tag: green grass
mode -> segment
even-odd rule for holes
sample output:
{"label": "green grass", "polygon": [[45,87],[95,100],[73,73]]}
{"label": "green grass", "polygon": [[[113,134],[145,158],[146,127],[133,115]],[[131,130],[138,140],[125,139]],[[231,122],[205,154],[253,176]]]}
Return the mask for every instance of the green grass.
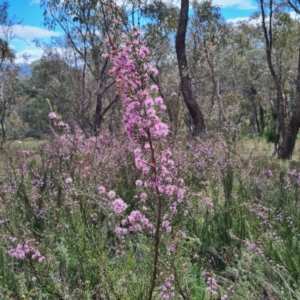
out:
{"label": "green grass", "polygon": [[22,153],[23,150],[28,151],[33,155],[37,155],[40,148],[43,145],[48,141],[46,140],[39,140],[31,138],[28,138],[20,140],[15,140],[11,142],[7,142],[4,146],[4,150],[0,152],[0,183],[3,175],[3,169],[6,167],[9,160],[9,157],[19,158],[24,155]]}

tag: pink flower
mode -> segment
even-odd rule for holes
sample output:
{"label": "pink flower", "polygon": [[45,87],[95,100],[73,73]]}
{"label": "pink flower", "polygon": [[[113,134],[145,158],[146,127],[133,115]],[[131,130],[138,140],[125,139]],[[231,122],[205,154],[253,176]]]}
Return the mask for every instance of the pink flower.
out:
{"label": "pink flower", "polygon": [[48,116],[51,120],[56,119],[57,119],[57,116],[55,112],[50,112],[48,115]]}
{"label": "pink flower", "polygon": [[157,97],[155,100],[156,104],[161,105],[163,104],[163,99],[161,97]]}
{"label": "pink flower", "polygon": [[170,252],[173,252],[175,249],[175,244],[173,243],[171,243],[169,249]]}
{"label": "pink flower", "polygon": [[151,108],[147,110],[147,114],[150,118],[154,118],[156,114],[156,111],[152,108]]}
{"label": "pink flower", "polygon": [[136,210],[137,211],[132,211],[129,217],[128,218],[129,222],[132,223],[136,222],[141,221],[142,217],[142,213],[141,215],[140,211]]}
{"label": "pink flower", "polygon": [[157,85],[153,85],[149,88],[153,91],[158,91],[159,89]]}
{"label": "pink flower", "polygon": [[183,184],[184,183],[184,179],[180,178],[179,177],[178,182],[179,184]]}
{"label": "pink flower", "polygon": [[128,206],[121,198],[117,198],[117,199],[113,201],[113,203],[114,211],[119,215],[120,215],[126,210]]}
{"label": "pink flower", "polygon": [[115,233],[119,235],[122,235],[127,234],[128,230],[126,228],[116,227],[115,229]]}
{"label": "pink flower", "polygon": [[162,193],[165,191],[165,187],[166,186],[162,185],[158,187],[158,190],[161,194]]}
{"label": "pink flower", "polygon": [[31,280],[35,282],[37,279],[36,277],[32,277],[32,279]]}
{"label": "pink flower", "polygon": [[69,177],[68,178],[67,177],[65,181],[67,184],[72,183],[73,180]]}
{"label": "pink flower", "polygon": [[166,111],[167,107],[165,104],[161,104],[163,105],[160,105],[160,107],[162,111]]}
{"label": "pink flower", "polygon": [[167,228],[169,225],[169,221],[163,221],[162,223],[162,227]]}
{"label": "pink flower", "polygon": [[140,194],[141,199],[145,200],[147,198],[147,194],[145,193],[141,193],[141,196]]}
{"label": "pink flower", "polygon": [[148,107],[153,106],[154,103],[152,98],[150,97],[148,97],[145,101],[145,106]]}
{"label": "pink flower", "polygon": [[45,261],[45,256],[41,256],[43,257],[40,257],[38,261],[41,263]]}
{"label": "pink flower", "polygon": [[141,185],[142,187],[143,182],[140,180],[136,180],[135,184],[136,182],[136,186],[140,187]]}
{"label": "pink flower", "polygon": [[158,70],[154,67],[150,65],[149,67],[149,71],[154,75],[156,76],[158,74]]}
{"label": "pink flower", "polygon": [[105,187],[101,186],[98,188],[99,193],[102,194],[106,192],[106,191]]}
{"label": "pink flower", "polygon": [[113,199],[117,196],[116,195],[115,191],[112,190],[108,192],[108,194],[109,198]]}
{"label": "pink flower", "polygon": [[149,168],[146,166],[145,165],[142,169],[142,172],[144,175],[148,173],[149,172]]}
{"label": "pink flower", "polygon": [[140,224],[137,224],[134,226],[136,232],[137,231],[141,231],[141,229],[142,229]]}
{"label": "pink flower", "polygon": [[178,200],[179,198],[180,200],[183,199],[185,191],[184,189],[178,189],[177,196],[178,196]]}
{"label": "pink flower", "polygon": [[150,54],[150,52],[148,48],[144,46],[141,46],[139,53],[140,57],[144,58]]}

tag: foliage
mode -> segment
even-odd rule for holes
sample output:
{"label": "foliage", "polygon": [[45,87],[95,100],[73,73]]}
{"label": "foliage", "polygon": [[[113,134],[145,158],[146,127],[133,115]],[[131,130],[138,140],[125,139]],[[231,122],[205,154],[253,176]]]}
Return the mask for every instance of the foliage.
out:
{"label": "foliage", "polygon": [[[43,5],[54,9],[60,18],[54,20],[65,25],[74,22],[79,34],[82,28],[102,29],[97,41],[81,39],[74,33],[71,40],[55,41],[64,45],[71,43],[73,54],[85,48],[86,57],[77,57],[72,63],[49,46],[43,58],[34,64],[29,77],[7,83],[6,88],[10,95],[24,100],[13,114],[15,123],[7,121],[4,129],[15,128],[22,121],[28,125],[27,135],[38,137],[47,132],[47,140],[38,144],[38,148],[22,150],[11,143],[1,158],[0,207],[0,296],[15,299],[193,299],[197,300],[230,299],[300,299],[300,218],[299,203],[300,171],[298,162],[277,160],[255,150],[244,153],[240,145],[246,141],[254,145],[255,139],[246,140],[248,132],[258,132],[270,142],[276,140],[276,109],[272,102],[275,90],[270,77],[265,74],[266,64],[262,59],[261,36],[254,26],[241,24],[234,27],[223,21],[219,9],[209,1],[194,5],[195,14],[189,33],[189,58],[192,63],[193,89],[204,104],[208,124],[208,137],[204,142],[187,135],[183,122],[185,112],[180,103],[180,92],[174,92],[179,79],[171,65],[172,54],[152,55],[147,45],[157,50],[155,31],[159,30],[162,43],[167,48],[175,27],[167,12],[177,15],[177,9],[157,1],[142,9],[150,22],[144,37],[136,26],[130,29],[122,10],[106,1],[100,3],[72,0],[63,3],[43,1]],[[292,75],[288,76],[293,60],[293,47],[279,54],[298,25],[284,14],[279,14],[275,29],[275,47],[284,86],[293,91]],[[111,108],[111,116],[102,120],[109,129],[86,130],[93,127],[90,107],[85,100],[102,100],[92,93],[106,90],[107,113]],[[214,97],[219,97],[219,111],[213,112]],[[96,6],[97,10],[87,24],[87,17]],[[97,71],[109,69],[99,80]],[[224,118],[220,118],[221,102],[224,104]],[[280,68],[285,60],[289,62],[284,70]],[[100,24],[95,18],[102,15]],[[281,26],[285,36],[280,36]],[[108,15],[102,13],[109,8]]]}
{"label": "foliage", "polygon": [[[1,257],[1,287],[13,297],[18,297],[23,294],[35,298],[63,299],[68,296],[73,299],[91,299],[96,296],[103,297],[134,299],[144,298],[149,288],[149,276],[152,272],[151,239],[148,234],[134,233],[125,235],[125,241],[120,243],[114,229],[119,221],[113,210],[114,200],[109,198],[113,190],[123,197],[128,215],[139,208],[137,196],[142,188],[135,184],[140,175],[135,166],[131,143],[117,139],[105,131],[97,138],[87,138],[77,129],[73,134],[53,132],[53,140],[41,147],[38,152],[25,151],[11,157],[6,167],[5,180],[1,187],[1,234],[3,238]],[[237,300],[244,296],[248,299],[297,299],[299,292],[299,233],[298,204],[299,172],[293,167],[262,157],[245,158],[237,155],[230,131],[224,128],[224,135],[217,141],[212,141],[201,144],[190,141],[186,143],[177,143],[172,153],[179,163],[178,175],[184,179],[189,199],[188,210],[182,218],[174,218],[174,228],[181,228],[187,224],[186,238],[181,247],[176,248],[173,259],[168,254],[161,262],[169,262],[172,269],[177,270],[175,290],[180,288],[188,299],[206,299],[227,296]],[[31,249],[24,259],[15,259],[18,244]],[[162,241],[161,256],[170,246],[168,242]],[[161,265],[161,272],[168,272],[168,265]],[[158,281],[161,285],[165,279],[158,277]],[[33,257],[37,250],[40,256]],[[179,242],[174,235],[175,245]]]}

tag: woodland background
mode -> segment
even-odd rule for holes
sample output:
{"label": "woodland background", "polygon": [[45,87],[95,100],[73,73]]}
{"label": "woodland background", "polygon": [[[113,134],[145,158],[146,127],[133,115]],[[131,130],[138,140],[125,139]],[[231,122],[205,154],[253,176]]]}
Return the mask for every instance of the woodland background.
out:
{"label": "woodland background", "polygon": [[[161,1],[128,1],[117,6],[110,0],[41,0],[45,24],[52,30],[59,26],[65,35],[52,38],[50,45],[35,41],[44,51],[42,58],[30,64],[16,64],[14,51],[9,47],[17,20],[9,15],[9,2],[1,2],[0,7],[0,234],[0,294],[3,299],[286,299],[300,299],[300,221],[299,190],[300,184],[299,155],[296,144],[300,123],[300,2],[296,0],[257,1],[257,12],[247,21],[231,24],[222,17],[221,10],[210,1],[194,1],[182,0],[179,6]],[[167,182],[178,182],[178,215],[166,213],[169,208],[166,204],[160,205],[160,196],[169,201],[163,189],[151,190],[147,182],[164,168],[156,169],[151,176],[140,172],[136,162],[136,149],[124,130],[124,112],[128,107],[124,103],[114,67],[113,53],[121,50],[111,42],[126,36],[133,43],[137,28],[142,29],[140,44],[149,49],[149,62],[158,72],[149,72],[148,85],[164,102],[160,119],[169,126],[167,139],[157,140],[152,150],[164,155],[171,149],[174,158],[169,162],[172,175]],[[129,215],[143,209],[149,221],[158,220],[153,234],[132,232],[119,238],[120,224],[118,209]],[[143,148],[150,138],[141,133],[136,142]],[[116,208],[116,197],[121,197],[123,208]],[[143,194],[146,190],[150,200],[144,201]],[[185,192],[184,202],[179,201]]]}

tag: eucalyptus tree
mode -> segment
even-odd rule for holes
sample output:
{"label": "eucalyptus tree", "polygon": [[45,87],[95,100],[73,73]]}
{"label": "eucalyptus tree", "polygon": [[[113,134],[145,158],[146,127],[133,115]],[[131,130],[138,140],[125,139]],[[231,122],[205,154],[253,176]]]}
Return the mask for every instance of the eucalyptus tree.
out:
{"label": "eucalyptus tree", "polygon": [[190,126],[191,133],[195,136],[205,140],[205,127],[204,118],[201,110],[195,96],[194,92],[192,88],[192,79],[190,74],[186,52],[186,36],[187,32],[188,20],[189,0],[181,0],[181,7],[179,16],[177,33],[176,38],[176,49],[177,57],[179,72],[181,80],[181,90],[184,100],[192,119]]}
{"label": "eucalyptus tree", "polygon": [[[272,80],[272,84],[267,86],[271,87],[273,86],[276,92],[275,103],[273,110],[273,118],[276,123],[276,129],[272,130],[271,139],[275,144],[275,150],[278,154],[280,158],[289,158],[292,154],[298,130],[295,122],[297,107],[297,97],[295,91],[296,72],[297,60],[296,55],[298,48],[299,25],[297,20],[293,19],[287,10],[286,2],[289,2],[291,7],[295,10],[297,1],[280,1],[272,0],[268,1],[260,0],[259,2],[261,23],[264,40],[266,56],[266,60]],[[270,101],[271,106],[274,104]]]}
{"label": "eucalyptus tree", "polygon": [[[220,80],[221,82],[220,65],[226,52],[221,50],[225,49],[229,39],[228,31],[229,27],[225,25],[225,21],[222,16],[220,8],[213,4],[211,0],[200,1],[202,2],[194,1],[193,4],[193,14],[190,31],[191,41],[191,60],[194,61],[195,68],[193,77],[199,78],[199,73],[197,69],[201,68],[201,73],[205,72],[210,79],[211,83],[208,83],[208,86],[212,86],[212,100],[217,99],[220,116],[224,122],[226,119],[226,114],[221,93]],[[207,72],[203,71],[207,68]],[[211,111],[213,105],[212,101]]]}
{"label": "eucalyptus tree", "polygon": [[[79,123],[82,129],[88,128],[88,122],[86,118],[86,110],[94,97],[96,100],[92,124],[94,134],[97,133],[103,120],[104,116],[107,112],[118,100],[117,96],[112,96],[111,87],[114,82],[107,73],[108,69],[108,60],[103,58],[103,54],[107,53],[107,44],[105,41],[108,31],[112,37],[117,32],[111,32],[112,24],[115,24],[117,17],[117,11],[111,1],[83,0],[66,0],[62,1],[52,0],[42,0],[41,5],[44,9],[44,23],[50,28],[59,27],[65,34],[76,58],[77,64],[80,68],[81,73],[80,78],[80,82],[78,82],[80,111],[79,114]],[[91,74],[95,83],[90,90],[88,87],[87,80]]]}
{"label": "eucalyptus tree", "polygon": [[0,127],[1,133],[0,150],[3,150],[3,146],[7,138],[8,117],[14,104],[16,103],[17,99],[15,86],[18,81],[18,74],[19,70],[18,66],[14,63],[15,59],[15,55],[9,44],[15,35],[14,27],[17,23],[14,17],[10,17],[8,11],[9,7],[9,3],[6,1],[0,3]]}
{"label": "eucalyptus tree", "polygon": [[[21,81],[19,93],[24,100],[20,110],[21,118],[30,126],[26,134],[33,137],[39,137],[43,134],[49,131],[48,113],[49,109],[46,99],[49,99],[52,105],[56,107],[58,112],[69,125],[77,125],[80,118],[80,101],[76,101],[80,98],[81,92],[80,88],[81,76],[82,75],[81,68],[76,67],[76,57],[71,49],[65,44],[66,40],[62,38],[55,38],[51,45],[43,46],[44,53],[40,59],[31,64],[31,75]],[[86,121],[90,123],[89,113],[91,113],[91,109],[86,109]],[[86,84],[93,84],[92,79],[90,83],[88,80]]]}
{"label": "eucalyptus tree", "polygon": [[[291,115],[290,119],[286,128],[286,133],[282,142],[279,149],[279,158],[283,159],[287,159],[291,158],[293,153],[300,125],[300,43],[299,38],[297,38],[298,50],[297,76],[295,82],[295,92],[294,94]],[[288,6],[293,9],[293,10],[299,17],[300,13],[300,2],[295,0],[287,0]],[[297,36],[299,36],[299,26],[297,29]]]}
{"label": "eucalyptus tree", "polygon": [[274,0],[267,1],[259,0],[260,12],[262,28],[265,43],[266,59],[270,73],[271,74],[276,91],[276,107],[277,129],[277,136],[275,139],[275,150],[278,151],[278,145],[284,140],[286,133],[286,119],[287,115],[286,111],[287,107],[284,97],[284,80],[283,71],[285,63],[284,57],[291,42],[287,40],[290,35],[293,23],[293,22],[289,15],[284,10],[283,2],[278,2]]}
{"label": "eucalyptus tree", "polygon": [[265,60],[265,54],[263,46],[262,48],[263,38],[261,32],[260,26],[256,24],[255,20],[251,19],[250,20],[240,22],[237,24],[233,25],[234,31],[234,37],[233,42],[236,55],[231,55],[231,67],[228,68],[231,72],[235,82],[235,86],[243,97],[242,102],[242,110],[247,117],[249,117],[250,123],[250,134],[252,135],[256,133],[262,134],[264,132],[265,124],[265,109],[269,104],[267,100],[262,96],[265,92],[266,86],[268,86],[264,80],[264,76],[269,73],[265,71],[268,68]]}
{"label": "eucalyptus tree", "polygon": [[[249,82],[245,78],[251,77],[250,72],[250,60],[253,49],[257,49],[256,37],[253,41],[252,30],[257,34],[258,30],[250,25],[244,23],[238,24],[227,23],[222,16],[220,8],[209,0],[193,2],[193,14],[189,30],[188,53],[192,73],[194,89],[197,97],[203,104],[205,115],[209,123],[216,129],[216,122],[214,114],[214,107],[217,107],[218,113],[217,117],[222,127],[224,121],[229,120],[236,125],[241,122],[246,122],[245,120],[250,114],[251,125],[256,118],[254,115],[257,110],[255,105],[255,100],[252,95],[248,97]],[[255,69],[251,66],[251,72]],[[254,114],[251,110],[255,110]],[[249,110],[249,103],[251,106]]]}

